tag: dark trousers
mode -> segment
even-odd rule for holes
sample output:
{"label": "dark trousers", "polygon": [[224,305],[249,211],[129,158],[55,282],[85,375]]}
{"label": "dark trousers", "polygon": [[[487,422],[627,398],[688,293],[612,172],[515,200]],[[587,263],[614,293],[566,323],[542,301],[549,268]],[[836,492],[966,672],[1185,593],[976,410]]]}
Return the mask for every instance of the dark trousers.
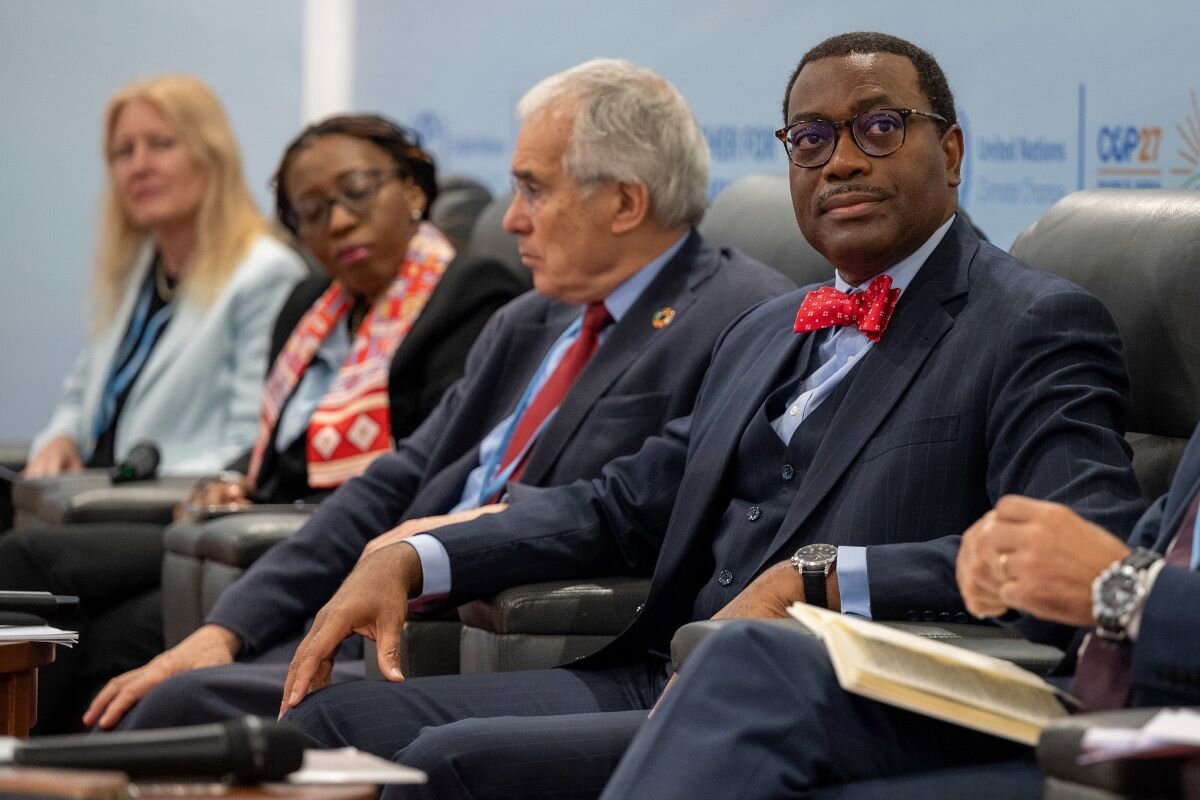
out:
{"label": "dark trousers", "polygon": [[41,529],[18,529],[0,537],[0,589],[50,592],[80,597],[81,616],[62,627],[78,627],[81,642],[74,648],[59,647],[55,662],[39,670],[39,721],[32,732],[39,734],[66,732],[83,729],[80,717],[91,699],[110,678],[143,664],[163,650],[161,609],[159,593],[162,553],[162,530],[161,526],[129,523],[105,524],[100,523]]}
{"label": "dark trousers", "polygon": [[[118,726],[118,730],[147,730],[219,722],[247,715],[275,718],[282,700],[282,692],[290,660],[299,640],[295,639],[280,645],[248,661],[190,671],[172,677],[155,687],[125,715]],[[365,680],[364,664],[361,660],[361,641],[355,636],[342,645],[331,679],[336,683]]]}
{"label": "dark trousers", "polygon": [[324,746],[351,745],[427,772],[430,782],[422,786],[385,787],[384,798],[469,798],[473,800],[532,797],[581,799],[596,798],[666,682],[668,674],[665,662],[650,661],[605,670],[561,669],[414,678],[398,684],[381,681],[362,681],[334,686],[314,694],[286,717]]}
{"label": "dark trousers", "polygon": [[841,689],[822,644],[801,631],[750,622],[728,624],[699,647],[655,714],[637,735],[605,791],[604,798],[654,798],[658,800],[734,797],[744,800],[799,797],[1040,798],[1041,782],[1031,748],[849,694]]}

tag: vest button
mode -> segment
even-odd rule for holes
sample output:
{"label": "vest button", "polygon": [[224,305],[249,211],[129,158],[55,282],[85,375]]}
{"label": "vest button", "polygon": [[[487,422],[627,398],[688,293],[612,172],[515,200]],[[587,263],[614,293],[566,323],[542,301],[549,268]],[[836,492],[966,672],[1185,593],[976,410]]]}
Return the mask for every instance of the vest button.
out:
{"label": "vest button", "polygon": [[789,464],[785,464],[781,471],[781,476],[784,481],[789,481],[793,479],[795,472],[793,466]]}
{"label": "vest button", "polygon": [[747,520],[754,522],[760,518],[762,513],[760,508],[757,506],[751,506],[746,515]]}
{"label": "vest button", "polygon": [[734,576],[732,572],[728,570],[722,570],[719,575],[717,581],[722,586],[729,586],[733,581]]}

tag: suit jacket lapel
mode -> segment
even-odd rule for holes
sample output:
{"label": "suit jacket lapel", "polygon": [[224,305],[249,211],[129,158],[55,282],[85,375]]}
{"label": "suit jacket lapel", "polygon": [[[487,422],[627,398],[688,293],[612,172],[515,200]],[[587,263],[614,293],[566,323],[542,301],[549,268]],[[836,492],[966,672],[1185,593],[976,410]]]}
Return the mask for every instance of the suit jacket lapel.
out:
{"label": "suit jacket lapel", "polygon": [[636,359],[656,336],[665,334],[668,328],[655,329],[651,324],[653,313],[666,306],[673,307],[677,315],[684,314],[695,299],[694,287],[716,269],[718,261],[711,254],[697,253],[701,245],[701,239],[693,232],[679,251],[641,294],[618,324],[614,326],[602,346],[580,374],[556,413],[539,436],[531,452],[521,482],[536,485],[550,472],[567,442],[576,432],[595,404]]}
{"label": "suit jacket lapel", "polygon": [[959,218],[902,295],[885,335],[848,377],[852,382],[829,423],[828,430],[837,434],[824,436],[807,471],[808,480],[793,502],[779,529],[755,571],[773,560],[832,489],[905,392],[938,342],[952,327],[955,319],[943,308],[946,302],[967,292],[969,266],[980,244],[973,235],[964,235],[965,225]]}
{"label": "suit jacket lapel", "polygon": [[[1165,555],[1179,530],[1181,524],[1198,492],[1200,492],[1200,474],[1191,481],[1187,492],[1179,498],[1179,502],[1172,507],[1169,517],[1164,516],[1154,548],[1158,552]],[[1193,542],[1193,548],[1200,546],[1200,542]]]}
{"label": "suit jacket lapel", "polygon": [[141,285],[152,262],[154,251],[152,243],[146,242],[139,251],[135,266],[125,284],[119,307],[108,326],[98,338],[93,349],[93,356],[89,365],[89,378],[85,390],[84,403],[86,418],[83,430],[90,438],[92,427],[92,420],[100,403],[100,398],[109,377],[117,350],[130,322]]}

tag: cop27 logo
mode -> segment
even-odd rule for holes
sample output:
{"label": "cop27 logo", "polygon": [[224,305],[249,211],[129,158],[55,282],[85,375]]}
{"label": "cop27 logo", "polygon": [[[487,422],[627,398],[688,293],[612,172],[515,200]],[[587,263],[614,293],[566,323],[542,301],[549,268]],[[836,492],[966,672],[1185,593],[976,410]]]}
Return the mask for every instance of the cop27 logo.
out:
{"label": "cop27 logo", "polygon": [[1156,188],[1171,185],[1178,185],[1184,188],[1200,188],[1200,105],[1196,90],[1190,91],[1191,111],[1179,122],[1166,128],[1158,125],[1103,125],[1097,131],[1097,145],[1099,185],[1121,185],[1139,188]]}

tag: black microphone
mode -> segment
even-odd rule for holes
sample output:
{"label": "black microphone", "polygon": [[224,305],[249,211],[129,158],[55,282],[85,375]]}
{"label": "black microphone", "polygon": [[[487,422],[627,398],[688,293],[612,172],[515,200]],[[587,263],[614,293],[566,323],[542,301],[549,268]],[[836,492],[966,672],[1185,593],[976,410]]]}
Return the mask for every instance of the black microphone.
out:
{"label": "black microphone", "polygon": [[43,625],[74,617],[78,611],[79,602],[77,596],[55,595],[48,592],[26,591],[0,591],[0,625]]}
{"label": "black microphone", "polygon": [[223,723],[145,731],[51,736],[15,743],[7,754],[0,750],[0,765],[6,762],[16,766],[47,767],[122,771],[134,778],[155,777],[230,777],[241,783],[277,781],[300,768],[308,740],[299,730],[287,724],[253,717],[244,718]]}
{"label": "black microphone", "polygon": [[122,461],[110,470],[110,476],[113,484],[155,479],[160,459],[160,454],[156,445],[148,440],[136,444]]}

